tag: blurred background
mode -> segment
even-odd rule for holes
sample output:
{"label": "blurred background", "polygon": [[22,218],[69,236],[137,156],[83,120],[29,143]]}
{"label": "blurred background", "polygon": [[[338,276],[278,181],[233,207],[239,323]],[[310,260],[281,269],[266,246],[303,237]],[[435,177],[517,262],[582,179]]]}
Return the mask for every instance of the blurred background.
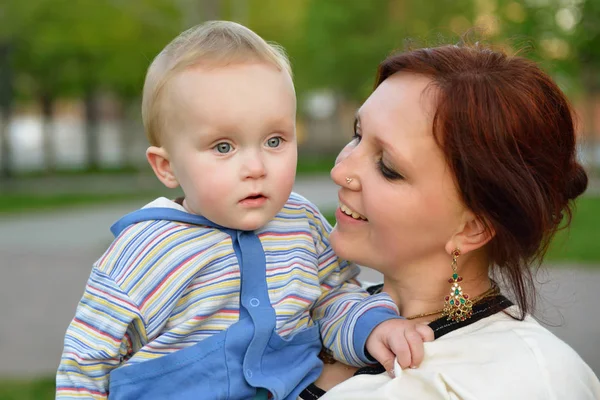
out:
{"label": "blurred background", "polygon": [[[315,202],[330,219],[336,204],[336,188],[327,177],[338,150],[351,138],[354,112],[371,91],[377,64],[394,49],[456,43],[462,34],[471,30],[474,37],[535,60],[553,76],[572,101],[578,118],[579,156],[591,176],[590,187],[577,205],[572,230],[559,234],[537,279],[540,291],[537,314],[539,320],[575,348],[598,375],[600,366],[600,225],[600,0],[178,0],[1,0],[0,5],[0,400],[53,398],[53,376],[61,355],[63,334],[73,314],[93,262],[100,256],[112,239],[108,228],[115,220],[160,195],[177,196],[163,189],[147,167],[144,153],[147,145],[140,118],[140,96],[146,69],[156,54],[182,30],[209,19],[229,19],[245,24],[266,39],[284,45],[291,59],[298,96],[298,129],[300,153],[296,190]],[[366,268],[363,278],[374,281],[379,277]]]}

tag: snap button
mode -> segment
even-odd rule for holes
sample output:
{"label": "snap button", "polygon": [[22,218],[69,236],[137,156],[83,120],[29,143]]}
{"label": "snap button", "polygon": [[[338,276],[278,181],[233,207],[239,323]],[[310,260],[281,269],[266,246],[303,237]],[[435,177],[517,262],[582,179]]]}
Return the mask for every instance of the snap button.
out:
{"label": "snap button", "polygon": [[249,304],[253,307],[258,307],[260,305],[260,301],[256,298],[251,298]]}
{"label": "snap button", "polygon": [[252,378],[253,374],[252,370],[248,369],[247,368],[246,373],[247,378]]}

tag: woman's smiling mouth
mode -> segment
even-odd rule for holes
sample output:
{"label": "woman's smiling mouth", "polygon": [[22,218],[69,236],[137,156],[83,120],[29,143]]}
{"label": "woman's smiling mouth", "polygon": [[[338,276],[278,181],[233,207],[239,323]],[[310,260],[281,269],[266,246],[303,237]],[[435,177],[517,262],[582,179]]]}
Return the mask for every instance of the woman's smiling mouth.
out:
{"label": "woman's smiling mouth", "polygon": [[340,202],[339,205],[340,210],[346,215],[347,215],[355,219],[360,220],[367,221],[367,218],[361,214],[353,210],[346,205]]}

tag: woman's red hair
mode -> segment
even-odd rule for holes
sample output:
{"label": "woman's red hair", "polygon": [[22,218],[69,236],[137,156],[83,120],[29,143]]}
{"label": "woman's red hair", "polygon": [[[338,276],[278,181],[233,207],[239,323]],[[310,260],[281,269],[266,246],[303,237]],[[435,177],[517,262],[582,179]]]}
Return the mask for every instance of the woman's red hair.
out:
{"label": "woman's red hair", "polygon": [[566,214],[566,227],[571,221],[573,200],[587,188],[587,175],[576,159],[576,137],[571,107],[565,96],[553,80],[532,61],[479,46],[451,45],[434,48],[419,49],[390,56],[380,64],[376,82],[376,86],[392,75],[401,71],[424,75],[431,78],[437,101],[433,131],[453,173],[464,204],[494,230],[495,236],[487,246],[490,261],[509,285],[524,316],[533,304],[531,264],[542,260],[551,239]]}

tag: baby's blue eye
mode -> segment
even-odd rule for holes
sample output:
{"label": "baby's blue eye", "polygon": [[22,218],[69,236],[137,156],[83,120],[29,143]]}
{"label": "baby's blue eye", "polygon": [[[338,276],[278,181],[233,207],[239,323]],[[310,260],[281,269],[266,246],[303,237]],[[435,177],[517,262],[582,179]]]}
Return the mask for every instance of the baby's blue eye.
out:
{"label": "baby's blue eye", "polygon": [[231,144],[224,142],[216,145],[215,148],[219,153],[225,154],[231,151],[232,147]]}
{"label": "baby's blue eye", "polygon": [[274,138],[270,138],[267,142],[267,146],[273,148],[277,147],[279,146],[281,142],[281,138],[279,137],[272,137]]}

